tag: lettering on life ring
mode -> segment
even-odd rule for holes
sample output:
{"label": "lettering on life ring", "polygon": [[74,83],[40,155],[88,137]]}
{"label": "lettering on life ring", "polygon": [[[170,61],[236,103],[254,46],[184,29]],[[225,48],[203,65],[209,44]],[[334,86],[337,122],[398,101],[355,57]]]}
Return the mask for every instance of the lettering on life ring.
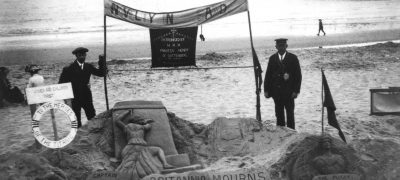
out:
{"label": "lettering on life ring", "polygon": [[[32,119],[32,128],[33,134],[36,140],[43,145],[49,148],[55,149],[57,148],[61,148],[67,145],[72,142],[77,132],[78,125],[77,124],[77,119],[74,112],[73,111],[69,106],[63,103],[57,102],[47,102],[39,107],[36,111]],[[69,119],[71,123],[71,129],[68,135],[65,137],[59,140],[55,141],[47,139],[46,137],[42,135],[40,130],[39,128],[39,124],[40,120],[45,113],[52,109],[56,109],[60,110],[66,114]]]}

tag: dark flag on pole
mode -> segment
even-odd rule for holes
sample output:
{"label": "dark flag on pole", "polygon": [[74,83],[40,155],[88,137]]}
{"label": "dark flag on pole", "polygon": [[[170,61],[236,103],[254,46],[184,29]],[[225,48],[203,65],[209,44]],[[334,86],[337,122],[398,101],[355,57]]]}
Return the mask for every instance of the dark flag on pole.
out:
{"label": "dark flag on pole", "polygon": [[260,101],[260,95],[259,95],[261,90],[262,78],[262,69],[257,55],[255,50],[254,49],[253,45],[251,45],[252,50],[253,62],[255,76],[256,88],[256,102],[257,100],[256,109],[256,118],[260,124],[260,128],[261,126],[261,118]]}
{"label": "dark flag on pole", "polygon": [[328,124],[334,127],[339,131],[338,133],[341,138],[345,143],[346,141],[345,137],[336,118],[335,112],[336,108],[330,91],[329,86],[326,79],[324,72],[321,68],[322,74],[322,78],[323,88],[325,96],[324,99],[323,106],[327,108],[328,120]]}
{"label": "dark flag on pole", "polygon": [[257,86],[257,91],[261,91],[261,85],[263,81],[262,78],[262,69],[257,55],[255,49],[254,51],[254,47],[252,47],[252,50],[253,62],[256,74],[257,83],[258,87]]}

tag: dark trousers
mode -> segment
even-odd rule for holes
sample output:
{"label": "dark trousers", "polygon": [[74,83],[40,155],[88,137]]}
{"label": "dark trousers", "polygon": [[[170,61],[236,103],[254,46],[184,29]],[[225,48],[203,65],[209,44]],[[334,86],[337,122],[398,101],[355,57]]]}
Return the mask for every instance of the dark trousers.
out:
{"label": "dark trousers", "polygon": [[[277,119],[277,126],[286,126],[290,128],[295,129],[294,106],[295,108],[294,99],[292,98],[287,98],[277,97],[273,97],[273,98],[275,105],[275,115]],[[286,124],[285,122],[285,115],[284,110],[286,110],[287,122]]]}
{"label": "dark trousers", "polygon": [[324,35],[326,34],[323,28],[320,28],[318,32],[318,36],[319,35],[321,31],[325,34]]}
{"label": "dark trousers", "polygon": [[76,101],[72,100],[72,108],[77,118],[78,126],[78,128],[82,126],[81,119],[81,108],[83,108],[85,112],[86,116],[88,120],[92,119],[95,115],[95,110],[92,102],[88,102]]}

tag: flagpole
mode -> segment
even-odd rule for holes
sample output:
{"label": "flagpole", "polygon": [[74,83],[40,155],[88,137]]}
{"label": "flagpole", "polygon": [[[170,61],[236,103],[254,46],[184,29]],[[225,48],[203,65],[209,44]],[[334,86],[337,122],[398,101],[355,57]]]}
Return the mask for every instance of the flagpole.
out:
{"label": "flagpole", "polygon": [[322,127],[321,126],[322,130],[322,134],[321,134],[323,137],[324,133],[324,96],[323,98],[324,92],[323,77],[323,70],[321,67],[321,86],[322,84],[321,93],[322,109],[321,111],[322,113],[321,119]]}
{"label": "flagpole", "polygon": [[[256,67],[257,69],[253,59],[253,64],[255,76],[256,90],[256,118],[259,123],[261,129],[261,119],[260,102],[260,90],[261,92],[259,85],[260,87],[257,77],[257,72]],[[253,45],[252,30],[251,26],[250,13],[249,8],[247,3],[247,10],[248,20],[250,36],[251,47],[252,49],[252,53],[254,53],[254,52],[253,51],[254,47]],[[254,54],[253,55],[254,58]]]}
{"label": "flagpole", "polygon": [[107,58],[106,53],[107,42],[106,31],[106,16],[104,13],[104,49],[103,47],[104,51],[103,53],[104,55],[104,61],[105,69],[106,73],[104,77],[104,87],[105,91],[106,107],[108,112],[109,108],[108,95],[107,86],[107,81],[106,83],[107,79],[106,80],[107,76],[107,72],[108,73],[106,61]]}

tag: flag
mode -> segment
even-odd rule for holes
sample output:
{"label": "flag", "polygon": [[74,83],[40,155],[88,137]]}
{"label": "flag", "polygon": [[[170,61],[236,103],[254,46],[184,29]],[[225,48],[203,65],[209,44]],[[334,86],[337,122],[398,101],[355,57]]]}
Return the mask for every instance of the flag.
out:
{"label": "flag", "polygon": [[259,122],[261,128],[261,119],[260,102],[260,95],[259,95],[261,91],[262,77],[262,71],[260,63],[258,59],[258,57],[255,50],[254,49],[253,45],[251,44],[253,60],[254,71],[255,75],[256,89],[256,95],[257,101],[256,108],[256,118]]}
{"label": "flag", "polygon": [[328,120],[328,124],[334,127],[339,131],[338,133],[341,138],[345,143],[346,141],[345,137],[336,118],[335,112],[336,108],[330,91],[329,86],[327,82],[326,78],[322,69],[321,68],[322,74],[322,78],[323,88],[325,96],[324,99],[323,106],[327,108]]}
{"label": "flag", "polygon": [[255,50],[254,49],[253,45],[251,48],[252,48],[253,63],[255,71],[256,81],[258,87],[256,87],[257,89],[257,91],[261,91],[261,85],[263,81],[262,80],[262,69],[257,55]]}

